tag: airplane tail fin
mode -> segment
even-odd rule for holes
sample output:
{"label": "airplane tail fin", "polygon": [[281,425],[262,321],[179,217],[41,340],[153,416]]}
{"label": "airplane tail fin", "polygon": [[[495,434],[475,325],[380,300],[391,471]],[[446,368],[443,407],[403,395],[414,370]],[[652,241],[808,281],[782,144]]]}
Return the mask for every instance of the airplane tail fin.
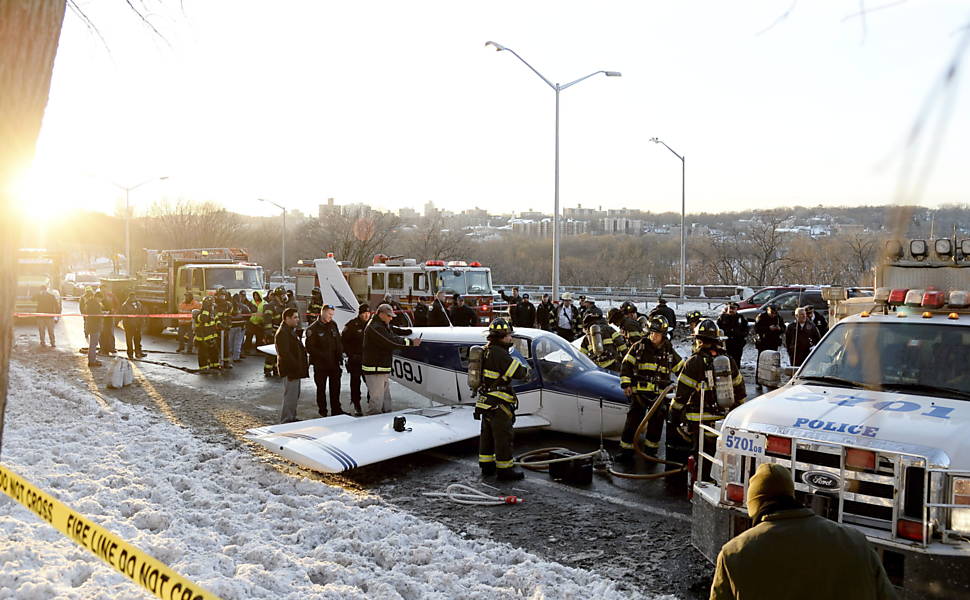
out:
{"label": "airplane tail fin", "polygon": [[333,258],[314,259],[321,292],[324,302],[331,304],[335,307],[334,320],[341,330],[350,320],[357,317],[359,304],[349,284]]}

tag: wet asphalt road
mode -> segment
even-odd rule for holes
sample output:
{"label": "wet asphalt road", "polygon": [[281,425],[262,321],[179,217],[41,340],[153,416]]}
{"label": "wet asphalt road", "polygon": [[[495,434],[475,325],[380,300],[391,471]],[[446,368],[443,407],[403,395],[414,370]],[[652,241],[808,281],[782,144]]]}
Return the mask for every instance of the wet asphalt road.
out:
{"label": "wet asphalt road", "polygon": [[[713,567],[690,545],[690,506],[684,496],[685,482],[625,480],[594,473],[591,485],[574,486],[553,482],[546,473],[528,472],[525,481],[497,486],[503,491],[526,499],[518,506],[470,507],[422,496],[422,492],[442,490],[451,483],[479,484],[476,439],[361,468],[342,475],[325,475],[302,469],[241,438],[247,428],[278,423],[282,386],[279,380],[263,378],[261,356],[247,357],[230,371],[212,376],[197,376],[171,367],[196,367],[196,356],[175,353],[175,335],[145,336],[142,347],[149,353],[145,361],[135,361],[136,383],[118,391],[105,388],[106,366],[89,369],[78,349],[85,345],[80,318],[66,317],[57,325],[58,349],[39,349],[36,330],[31,322],[18,323],[15,334],[14,360],[47,373],[71,373],[83,387],[95,384],[101,394],[126,402],[154,407],[161,417],[194,430],[200,438],[229,447],[244,447],[265,463],[295,476],[310,477],[360,493],[372,494],[376,501],[390,504],[417,515],[441,522],[468,538],[487,538],[524,548],[550,560],[593,570],[613,579],[624,589],[650,594],[672,593],[683,599],[707,598]],[[517,433],[516,452],[559,446],[582,452],[597,449],[598,440],[542,431]],[[392,382],[394,409],[428,405],[428,400]],[[312,379],[304,380],[298,415],[302,419],[317,418]],[[350,408],[348,381],[345,373],[342,401],[345,411]],[[117,347],[124,356],[124,332],[116,329]],[[65,302],[64,313],[75,312],[75,303]],[[650,472],[651,466],[637,463],[637,472]],[[607,442],[607,451],[615,452],[616,444]]]}

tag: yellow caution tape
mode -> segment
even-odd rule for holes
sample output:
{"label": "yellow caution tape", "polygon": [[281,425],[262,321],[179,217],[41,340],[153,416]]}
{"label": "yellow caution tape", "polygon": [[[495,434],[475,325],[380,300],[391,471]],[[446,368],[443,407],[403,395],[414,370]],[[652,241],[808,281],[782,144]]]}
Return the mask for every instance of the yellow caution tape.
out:
{"label": "yellow caution tape", "polygon": [[86,518],[0,464],[0,490],[53,526],[77,544],[87,549],[108,565],[160,599],[167,600],[219,600],[218,596],[193,583],[163,563]]}

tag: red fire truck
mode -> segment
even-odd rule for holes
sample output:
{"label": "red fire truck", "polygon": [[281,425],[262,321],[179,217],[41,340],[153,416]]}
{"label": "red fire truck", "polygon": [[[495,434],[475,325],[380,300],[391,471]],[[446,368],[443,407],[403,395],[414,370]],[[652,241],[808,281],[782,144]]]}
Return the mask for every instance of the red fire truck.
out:
{"label": "red fire truck", "polygon": [[[367,302],[373,307],[389,298],[394,300],[410,311],[420,298],[430,304],[438,290],[445,291],[450,306],[455,293],[465,301],[472,299],[480,323],[487,324],[496,316],[509,313],[507,305],[493,290],[490,269],[478,262],[431,260],[420,262],[413,258],[393,257],[378,253],[373,260],[373,264],[365,269],[352,267],[348,262],[337,262],[359,302]],[[296,278],[297,296],[309,297],[311,290],[319,284],[312,261],[301,261],[300,265],[289,270]],[[334,258],[333,253],[328,253],[327,258]]]}

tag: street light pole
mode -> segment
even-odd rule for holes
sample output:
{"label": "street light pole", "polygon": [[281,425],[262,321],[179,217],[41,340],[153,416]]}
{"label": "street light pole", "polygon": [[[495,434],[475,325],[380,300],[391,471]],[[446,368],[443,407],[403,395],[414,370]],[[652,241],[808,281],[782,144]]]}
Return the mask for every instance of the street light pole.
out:
{"label": "street light pole", "polygon": [[124,186],[117,184],[113,184],[117,187],[125,191],[125,246],[126,268],[126,274],[131,277],[131,266],[130,227],[129,223],[130,217],[130,207],[129,196],[131,191],[149,183],[168,179],[168,176],[162,176],[160,177],[152,178],[144,181],[133,186]]}
{"label": "street light pole", "polygon": [[664,142],[658,138],[654,137],[649,141],[662,144],[682,161],[682,200],[681,223],[680,274],[680,295],[682,303],[686,299],[685,292],[686,254],[685,203],[685,156],[678,154]]}
{"label": "street light pole", "polygon": [[261,198],[257,200],[272,204],[278,208],[280,208],[282,212],[282,223],[281,246],[281,276],[284,283],[286,282],[285,268],[286,260],[286,208],[283,206],[275,202]]}
{"label": "street light pole", "polygon": [[553,251],[552,300],[557,301],[559,296],[560,266],[560,221],[559,198],[559,138],[560,104],[559,100],[560,92],[582,81],[595,75],[602,74],[609,77],[619,77],[622,73],[614,71],[596,71],[566,84],[553,84],[513,50],[491,41],[487,41],[485,47],[492,46],[499,52],[504,51],[510,52],[554,90],[555,94],[555,166],[553,236]]}

